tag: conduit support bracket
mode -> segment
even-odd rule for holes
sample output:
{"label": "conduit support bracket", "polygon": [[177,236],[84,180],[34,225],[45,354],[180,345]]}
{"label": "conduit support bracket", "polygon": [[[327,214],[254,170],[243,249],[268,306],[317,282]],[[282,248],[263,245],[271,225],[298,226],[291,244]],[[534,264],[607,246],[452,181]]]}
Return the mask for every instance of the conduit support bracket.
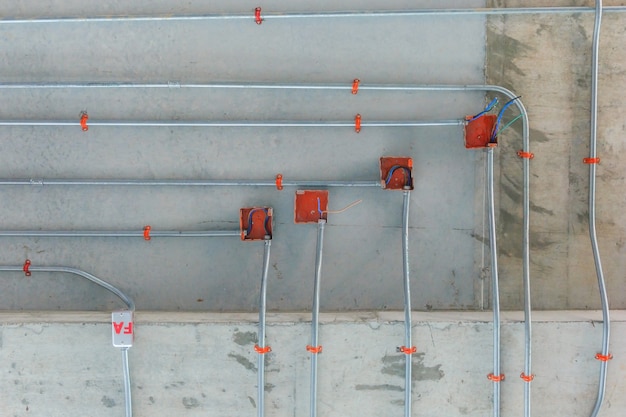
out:
{"label": "conduit support bracket", "polygon": [[268,240],[272,239],[272,231],[273,209],[269,207],[252,207],[248,208],[240,208],[240,222],[241,240],[246,241],[251,241]]}
{"label": "conduit support bracket", "polygon": [[297,190],[295,194],[294,211],[294,221],[296,224],[303,223],[317,223],[321,220],[326,221],[328,216],[328,190]]}
{"label": "conduit support bracket", "polygon": [[464,135],[465,147],[468,149],[472,149],[493,147],[497,146],[497,135],[494,142],[491,141],[492,133],[498,116],[494,114],[485,114],[473,120],[469,120],[473,116],[468,116],[468,120],[464,129]]}
{"label": "conduit support bracket", "polygon": [[414,189],[412,174],[413,162],[411,157],[392,157],[388,156],[380,158],[380,179],[382,189],[391,190],[400,190],[405,191]]}

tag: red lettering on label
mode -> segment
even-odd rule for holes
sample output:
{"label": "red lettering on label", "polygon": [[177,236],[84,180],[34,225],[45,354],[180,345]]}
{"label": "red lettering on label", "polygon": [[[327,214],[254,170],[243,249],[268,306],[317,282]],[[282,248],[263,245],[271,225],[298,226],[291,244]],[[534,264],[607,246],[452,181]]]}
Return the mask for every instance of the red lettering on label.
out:
{"label": "red lettering on label", "polygon": [[124,322],[120,322],[120,323],[113,322],[113,327],[116,334],[120,334],[122,329],[124,325]]}
{"label": "red lettering on label", "polygon": [[124,334],[132,334],[133,332],[133,323],[131,322],[125,327],[124,328]]}

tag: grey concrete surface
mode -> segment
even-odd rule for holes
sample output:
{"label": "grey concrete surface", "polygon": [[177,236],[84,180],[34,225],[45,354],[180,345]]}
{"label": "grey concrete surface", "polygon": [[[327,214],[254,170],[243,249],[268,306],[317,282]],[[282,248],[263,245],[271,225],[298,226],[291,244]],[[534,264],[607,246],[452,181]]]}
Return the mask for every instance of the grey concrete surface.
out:
{"label": "grey concrete surface", "polygon": [[[140,313],[136,315],[136,341],[129,353],[135,416],[256,415],[256,328],[254,315],[187,313]],[[120,352],[111,346],[109,316],[101,313],[56,314],[52,313],[25,314],[5,313],[1,317],[0,403],[3,415],[39,417],[122,416],[124,412]],[[404,331],[400,313],[363,313],[322,314],[320,341],[325,348],[319,359],[319,416],[350,415],[403,415],[404,356],[395,352],[395,346],[402,343]],[[413,415],[435,417],[491,415],[492,383],[485,377],[491,370],[491,327],[488,313],[414,313],[413,335],[418,351],[413,360]],[[595,400],[598,364],[594,358],[601,330],[595,321],[601,316],[596,312],[564,312],[536,314],[533,407],[535,415],[582,417],[588,415]],[[266,376],[266,413],[273,416],[308,415],[310,354],[304,348],[309,341],[310,317],[306,314],[270,315],[267,339],[273,350],[267,357]],[[523,382],[518,376],[523,367],[523,327],[518,314],[505,315],[502,333],[503,349],[502,364],[506,379],[502,384],[502,416],[521,415]],[[615,358],[610,364],[606,400],[601,416],[620,417],[625,409],[624,344],[615,343],[611,348]],[[626,318],[622,312],[615,312],[614,337],[622,341],[626,336]]]}
{"label": "grey concrete surface", "polygon": [[[410,227],[415,309],[466,309],[478,306],[476,292],[483,265],[474,258],[483,245],[472,236],[482,210],[475,197],[484,187],[475,177],[482,169],[483,154],[464,150],[460,128],[367,128],[357,135],[351,128],[92,128],[86,133],[77,128],[1,127],[0,178],[147,178],[272,179],[279,171],[288,179],[377,180],[380,155],[406,155],[415,158],[416,189],[413,195]],[[0,25],[0,77],[2,81],[241,81],[347,83],[358,77],[365,83],[483,83],[485,18],[431,18],[355,19],[272,21],[259,26],[252,21],[156,22]],[[293,224],[293,189],[207,188],[157,189],[25,187],[2,187],[0,229],[141,229],[146,224],[155,229],[237,229],[239,207],[266,205],[274,207],[276,223],[269,281],[268,309],[294,311],[310,309],[315,250],[315,226]],[[483,108],[482,94],[404,93],[285,91],[136,90],[4,91],[0,96],[1,119],[77,119],[81,110],[88,110],[92,122],[99,119],[148,120],[352,120],[357,112],[366,120],[422,120],[460,118]],[[1,238],[0,264],[19,264],[26,258],[39,265],[64,264],[82,268],[121,287],[135,299],[138,309],[169,310],[255,311],[262,252],[261,244],[241,243],[237,238],[177,239],[91,239]],[[332,189],[329,208],[338,209],[360,198],[364,203],[341,215],[331,215],[327,229],[322,294],[322,309],[402,309],[402,280],[400,244],[401,196],[393,191]],[[112,302],[94,288],[71,278],[37,274],[27,281],[18,274],[2,274],[6,286],[0,297],[0,309],[108,309]],[[2,4],[0,15],[16,17],[161,13],[238,12],[254,10],[253,2],[220,2],[208,8],[201,2],[106,3],[88,6],[78,2],[49,1],[39,5]],[[339,7],[331,2],[267,2],[264,10],[331,10]],[[381,7],[375,2],[342,3],[341,9]],[[386,7],[402,9],[413,7],[410,1],[387,2]],[[482,1],[458,2],[449,5],[483,5]]]}

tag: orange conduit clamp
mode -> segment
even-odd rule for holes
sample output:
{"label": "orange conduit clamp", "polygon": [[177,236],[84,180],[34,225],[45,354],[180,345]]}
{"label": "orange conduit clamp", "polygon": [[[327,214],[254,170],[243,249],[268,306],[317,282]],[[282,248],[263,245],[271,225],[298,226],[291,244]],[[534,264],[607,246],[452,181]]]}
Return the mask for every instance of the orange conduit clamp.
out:
{"label": "orange conduit clamp", "polygon": [[532,159],[534,158],[534,154],[530,152],[524,152],[523,150],[519,150],[517,153],[517,155],[521,158]]}
{"label": "orange conduit clamp", "polygon": [[526,382],[530,383],[534,378],[534,374],[527,375],[523,372],[520,374],[520,378]]}
{"label": "orange conduit clamp", "polygon": [[23,269],[25,276],[31,276],[31,272],[29,269],[31,265],[31,261],[28,259],[26,259],[23,266]]}
{"label": "orange conduit clamp", "polygon": [[600,163],[600,158],[596,157],[597,158],[585,158],[583,159],[583,163],[588,164],[596,164]]}
{"label": "orange conduit clamp", "polygon": [[494,382],[500,382],[505,380],[505,374],[495,375],[492,373],[491,373],[487,375],[487,377],[488,379]]}
{"label": "orange conduit clamp", "polygon": [[151,233],[151,226],[148,225],[143,228],[143,234],[144,240],[148,241],[151,240],[150,231]]}
{"label": "orange conduit clamp", "polygon": [[360,80],[355,78],[352,85],[352,94],[355,95],[359,92],[358,91]]}
{"label": "orange conduit clamp", "polygon": [[355,117],[355,132],[358,133],[361,131],[361,115],[359,114],[358,113]]}
{"label": "orange conduit clamp", "polygon": [[261,7],[256,7],[255,10],[255,21],[257,25],[261,25],[263,21],[262,17],[261,16]]}
{"label": "orange conduit clamp", "polygon": [[613,355],[609,353],[606,355],[600,354],[602,353],[597,353],[594,358],[600,361],[606,362],[612,359],[613,359]]}
{"label": "orange conduit clamp", "polygon": [[261,347],[256,344],[255,343],[254,350],[259,354],[265,354],[271,352],[271,347],[269,346]]}
{"label": "orange conduit clamp", "polygon": [[310,345],[306,345],[306,350],[313,354],[323,353],[322,352],[322,346],[320,345],[315,347]]}
{"label": "orange conduit clamp", "polygon": [[405,346],[401,346],[397,347],[397,352],[400,352],[405,354],[410,355],[417,352],[417,350],[416,346],[413,346],[409,348]]}
{"label": "orange conduit clamp", "polygon": [[88,131],[89,128],[87,124],[88,118],[89,118],[87,113],[86,111],[82,111],[80,114],[80,124],[83,132],[84,131]]}
{"label": "orange conduit clamp", "polygon": [[282,174],[277,174],[275,179],[276,189],[279,190],[283,190],[283,187],[282,182],[283,178]]}

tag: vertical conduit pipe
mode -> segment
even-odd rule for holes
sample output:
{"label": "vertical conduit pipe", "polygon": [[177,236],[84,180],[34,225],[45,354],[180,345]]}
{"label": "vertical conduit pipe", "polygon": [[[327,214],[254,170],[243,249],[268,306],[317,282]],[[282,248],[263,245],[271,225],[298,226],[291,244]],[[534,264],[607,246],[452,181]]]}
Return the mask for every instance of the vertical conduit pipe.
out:
{"label": "vertical conduit pipe", "polygon": [[264,252],[263,267],[260,292],[259,313],[258,344],[258,395],[257,393],[258,400],[257,411],[258,417],[264,417],[264,411],[265,363],[265,354],[264,354],[266,346],[265,342],[266,322],[266,296],[267,280],[269,268],[271,241],[270,239],[265,239]]}
{"label": "vertical conduit pipe", "polygon": [[128,356],[128,348],[121,348],[123,369],[124,382],[125,402],[125,413],[126,417],[132,417],[132,406],[131,387],[129,367]]}
{"label": "vertical conduit pipe", "polygon": [[405,417],[411,417],[412,399],[412,332],[410,282],[409,255],[409,251],[408,247],[409,241],[409,218],[410,196],[410,191],[407,190],[403,192],[403,209],[402,232],[403,269],[404,305],[405,327],[405,344],[404,348],[405,358]]}
{"label": "vertical conduit pipe", "polygon": [[325,219],[319,219],[318,224],[316,258],[315,271],[313,304],[312,313],[312,321],[311,344],[308,350],[311,352],[311,370],[310,393],[310,417],[316,417],[317,413],[317,373],[318,355],[321,351],[321,347],[319,344],[319,316],[320,286],[322,267],[322,257],[324,232],[326,221]]}
{"label": "vertical conduit pipe", "polygon": [[[610,325],[610,320],[608,300],[597,239],[596,226],[595,196],[596,192],[596,163],[589,163],[589,232],[601,301],[603,318],[602,357],[609,359]],[[590,145],[590,158],[596,158],[597,152],[596,146],[597,138],[598,94],[598,77],[599,43],[603,6],[601,0],[596,0],[596,9],[592,53],[592,63],[591,120]],[[602,360],[600,367],[599,386],[596,401],[590,417],[595,417],[599,414],[605,394],[608,360]]]}
{"label": "vertical conduit pipe", "polygon": [[492,147],[487,150],[487,178],[489,225],[489,235],[491,266],[492,288],[493,326],[493,372],[490,376],[493,382],[493,417],[500,417],[500,382],[502,378],[500,367],[500,310],[499,293],[498,270],[496,235],[495,208],[494,195],[494,151]]}

